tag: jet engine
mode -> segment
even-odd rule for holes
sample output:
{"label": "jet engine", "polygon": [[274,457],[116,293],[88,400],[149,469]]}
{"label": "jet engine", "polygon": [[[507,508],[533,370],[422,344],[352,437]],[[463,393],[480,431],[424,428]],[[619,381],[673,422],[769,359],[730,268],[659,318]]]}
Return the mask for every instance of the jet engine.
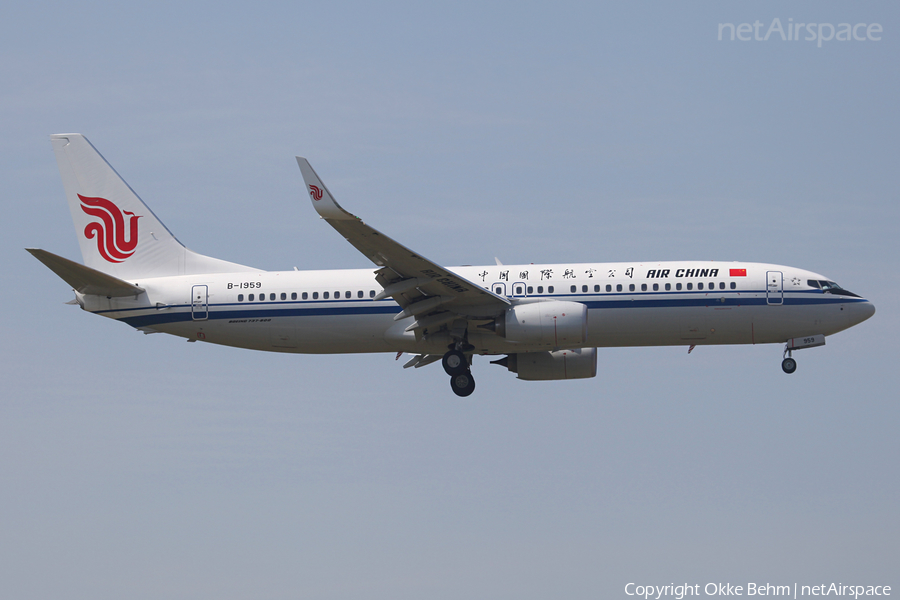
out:
{"label": "jet engine", "polygon": [[510,307],[503,317],[484,327],[511,341],[525,343],[547,344],[556,347],[577,346],[585,341],[587,333],[587,306],[581,303],[561,301],[550,301],[521,304]]}
{"label": "jet engine", "polygon": [[583,348],[578,349],[511,354],[491,363],[507,367],[509,371],[517,373],[519,379],[533,381],[591,378],[597,375],[597,348]]}

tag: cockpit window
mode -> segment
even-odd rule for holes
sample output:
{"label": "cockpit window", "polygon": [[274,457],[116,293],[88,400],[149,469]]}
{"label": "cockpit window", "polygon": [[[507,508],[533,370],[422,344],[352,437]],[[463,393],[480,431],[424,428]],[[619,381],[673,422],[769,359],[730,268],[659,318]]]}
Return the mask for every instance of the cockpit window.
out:
{"label": "cockpit window", "polygon": [[[836,283],[832,281],[819,280],[815,283],[819,285],[815,287],[820,287],[824,293],[854,297],[859,297],[859,296],[844,289]],[[810,283],[814,283],[811,280]]]}
{"label": "cockpit window", "polygon": [[816,280],[807,280],[807,285],[814,288],[819,288],[819,282]]}

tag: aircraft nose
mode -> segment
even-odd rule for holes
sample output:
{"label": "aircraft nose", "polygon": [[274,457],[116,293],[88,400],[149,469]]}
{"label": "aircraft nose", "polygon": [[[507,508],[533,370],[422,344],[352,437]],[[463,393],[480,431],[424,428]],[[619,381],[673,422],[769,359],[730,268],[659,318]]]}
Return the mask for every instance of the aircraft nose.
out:
{"label": "aircraft nose", "polygon": [[856,323],[860,323],[870,318],[875,314],[876,310],[873,304],[868,301],[857,303],[853,312],[856,318],[854,319]]}
{"label": "aircraft nose", "polygon": [[866,302],[863,307],[863,311],[865,316],[864,318],[867,319],[874,315],[876,311],[874,305],[870,302]]}

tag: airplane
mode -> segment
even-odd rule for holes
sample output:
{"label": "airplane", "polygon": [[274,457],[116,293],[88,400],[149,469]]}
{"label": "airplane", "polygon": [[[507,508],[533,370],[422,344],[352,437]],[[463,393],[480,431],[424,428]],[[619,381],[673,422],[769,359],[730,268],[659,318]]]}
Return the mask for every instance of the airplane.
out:
{"label": "airplane", "polygon": [[419,368],[440,360],[456,396],[469,396],[476,386],[471,371],[474,354],[497,358],[491,361],[527,381],[591,378],[597,374],[597,347],[688,346],[740,344],[784,344],[782,368],[786,374],[797,370],[792,351],[825,345],[825,338],[869,319],[876,311],[872,303],[822,275],[794,267],[760,263],[707,261],[528,264],[444,267],[401,245],[341,207],[305,158],[296,157],[311,203],[318,214],[375,266],[349,270],[267,271],[198,254],[184,247],[82,134],[58,134],[50,136],[79,242],[84,264],[35,248],[26,249],[73,288],[75,301],[83,310],[125,323],[145,333],[162,332],[196,341],[264,351],[313,354],[382,353],[412,354],[403,368]]}

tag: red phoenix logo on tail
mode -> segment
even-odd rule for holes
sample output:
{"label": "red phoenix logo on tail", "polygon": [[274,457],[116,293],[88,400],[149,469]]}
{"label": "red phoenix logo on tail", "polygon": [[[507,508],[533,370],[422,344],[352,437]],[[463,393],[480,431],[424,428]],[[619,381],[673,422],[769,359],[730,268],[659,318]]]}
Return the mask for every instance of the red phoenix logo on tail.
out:
{"label": "red phoenix logo on tail", "polygon": [[[134,254],[138,241],[138,221],[141,217],[127,211],[123,211],[110,201],[104,198],[94,197],[87,197],[77,194],[82,203],[81,208],[85,213],[99,219],[87,225],[84,230],[85,238],[92,239],[97,236],[98,251],[105,260],[115,263],[120,263]],[[129,215],[128,224],[128,239],[125,238],[126,230],[125,215]]]}
{"label": "red phoenix logo on tail", "polygon": [[309,185],[310,192],[310,196],[316,201],[321,200],[323,196],[323,191],[318,186],[314,185]]}

